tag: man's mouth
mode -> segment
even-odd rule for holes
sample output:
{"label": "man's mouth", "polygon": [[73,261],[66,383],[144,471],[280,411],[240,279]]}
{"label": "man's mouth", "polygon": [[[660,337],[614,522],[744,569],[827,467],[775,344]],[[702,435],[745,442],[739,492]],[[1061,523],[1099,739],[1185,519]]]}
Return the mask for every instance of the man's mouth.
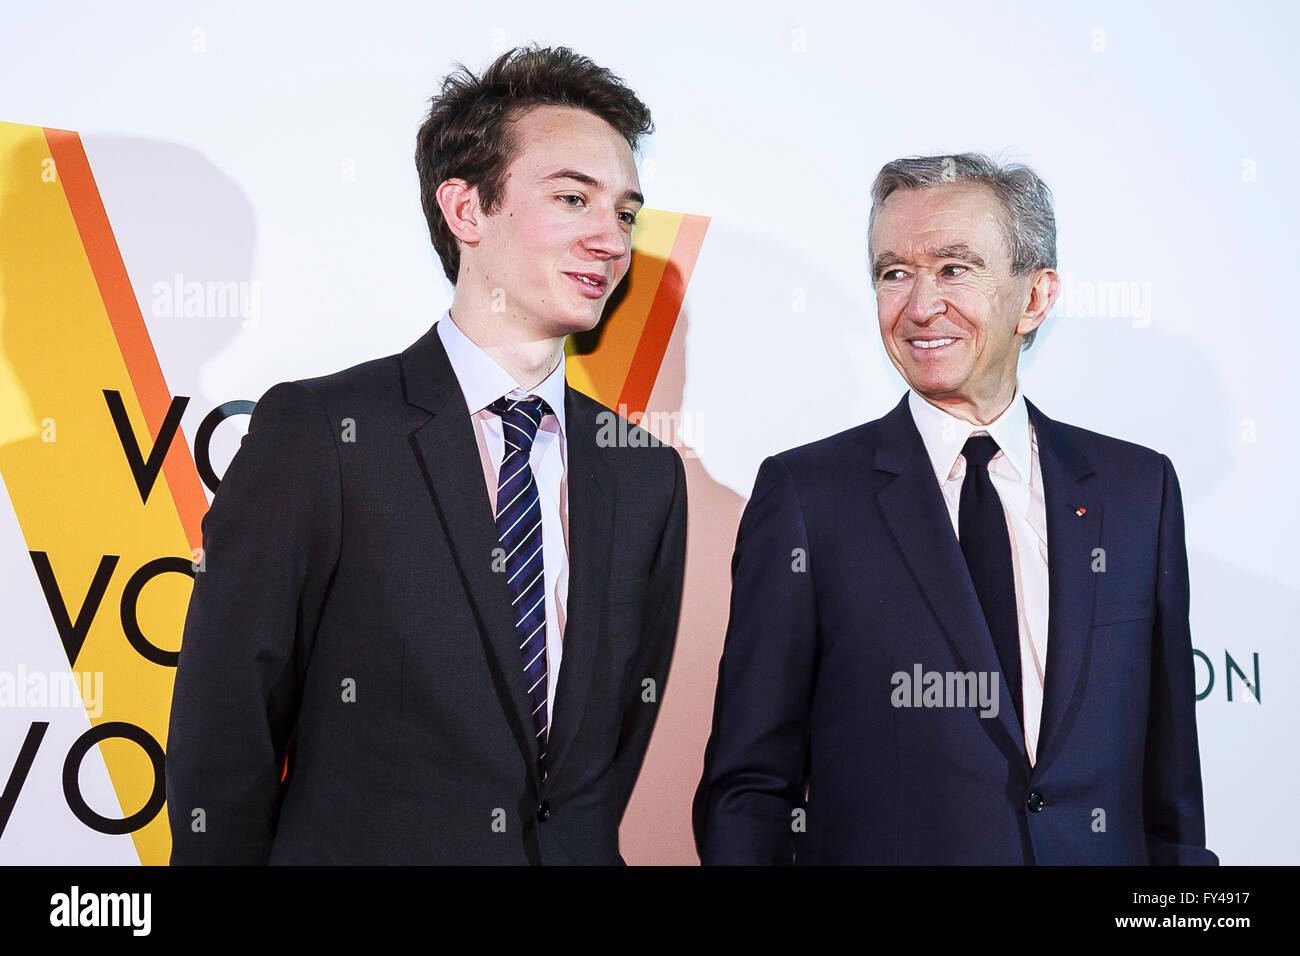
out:
{"label": "man's mouth", "polygon": [[952,337],[945,338],[921,339],[914,339],[908,340],[909,345],[916,349],[923,351],[931,351],[944,348],[958,340]]}
{"label": "man's mouth", "polygon": [[589,298],[601,298],[605,293],[608,283],[603,275],[596,273],[580,273],[566,272],[565,274],[575,281],[581,292]]}

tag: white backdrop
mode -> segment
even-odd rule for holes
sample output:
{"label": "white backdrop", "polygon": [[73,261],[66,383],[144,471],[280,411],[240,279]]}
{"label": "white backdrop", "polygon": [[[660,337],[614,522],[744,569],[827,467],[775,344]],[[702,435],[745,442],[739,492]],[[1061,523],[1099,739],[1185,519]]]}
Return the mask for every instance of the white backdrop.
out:
{"label": "white backdrop", "polygon": [[[651,107],[659,130],[642,149],[642,182],[649,206],[713,217],[683,308],[683,409],[699,422],[694,442],[703,474],[743,499],[764,456],[884,414],[904,391],[880,344],[864,260],[869,183],[881,164],[899,155],[982,150],[1029,162],[1054,190],[1065,295],[1021,365],[1025,394],[1050,416],[1160,449],[1176,463],[1185,496],[1197,667],[1208,842],[1226,863],[1300,863],[1297,811],[1297,512],[1291,492],[1300,463],[1286,397],[1294,379],[1292,302],[1297,266],[1297,10],[1290,4],[1096,3],[1086,10],[1015,2],[901,4],[660,2],[640,9],[506,2],[492,4],[7,3],[0,14],[0,120],[80,132],[171,392],[193,396],[182,426],[189,437],[210,408],[233,399],[255,399],[274,382],[315,375],[403,349],[427,329],[451,299],[422,219],[412,156],[415,130],[439,78],[459,59],[477,70],[506,47],[530,41],[569,45],[619,72]],[[0,862],[136,861],[129,836],[107,837],[80,827],[63,802],[58,773],[69,742],[89,724],[68,710],[57,717],[0,844]],[[7,496],[0,494],[0,587],[7,613],[0,666],[56,667],[61,650]],[[193,319],[166,315],[154,287],[176,278],[250,282],[247,315]],[[0,781],[6,778],[32,715],[0,709]],[[86,760],[82,788],[98,811],[120,816],[103,767]],[[1259,655],[1259,701],[1237,680],[1228,702],[1225,653],[1251,677]],[[243,425],[218,430],[213,465],[222,472]],[[725,589],[727,539],[715,575]],[[757,396],[762,413],[736,414]]]}

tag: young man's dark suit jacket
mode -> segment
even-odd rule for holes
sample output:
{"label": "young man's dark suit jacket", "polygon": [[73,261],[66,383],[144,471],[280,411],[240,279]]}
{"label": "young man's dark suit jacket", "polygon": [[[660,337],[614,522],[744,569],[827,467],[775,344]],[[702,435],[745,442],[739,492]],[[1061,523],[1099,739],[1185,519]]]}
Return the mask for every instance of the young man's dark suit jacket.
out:
{"label": "young man's dark suit jacket", "polygon": [[999,671],[996,652],[931,464],[905,398],[885,418],[765,460],[740,525],[734,558],[731,615],[719,676],[713,729],[694,812],[697,846],[704,863],[1036,864],[1174,864],[1218,862],[1205,845],[1188,612],[1188,580],[1180,488],[1168,458],[1142,447],[1052,421],[1029,404],[1039,448],[1049,544],[1049,628],[1038,760],[1031,770],[1020,725],[1004,682],[997,718],[981,718],[977,708],[901,709],[891,705],[891,675],[900,671]]}
{"label": "young man's dark suit jacket", "polygon": [[203,523],[206,568],[196,574],[175,683],[166,765],[173,863],[400,864],[453,863],[619,864],[618,829],[654,726],[675,640],[684,565],[686,486],[680,456],[670,447],[616,447],[599,437],[620,434],[604,420],[613,413],[566,386],[566,418],[570,572],[566,622],[545,779],[541,780],[519,645],[505,584],[492,562],[499,545],[471,417],[435,327],[402,353],[266,391]]}

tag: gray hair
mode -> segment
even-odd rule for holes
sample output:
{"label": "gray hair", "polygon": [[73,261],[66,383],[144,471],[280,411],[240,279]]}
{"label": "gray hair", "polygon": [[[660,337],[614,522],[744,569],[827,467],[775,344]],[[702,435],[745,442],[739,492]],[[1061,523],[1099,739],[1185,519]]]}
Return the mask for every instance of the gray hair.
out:
{"label": "gray hair", "polygon": [[[1002,164],[983,154],[965,153],[954,155],[919,156],[896,159],[882,167],[871,188],[872,203],[868,227],[869,236],[879,208],[894,191],[964,181],[983,183],[993,191],[1004,209],[1003,224],[1013,275],[1022,275],[1041,268],[1056,269],[1056,230],[1051,191],[1033,170],[1022,164]],[[1036,329],[1023,336],[1022,348],[1029,348],[1036,334]]]}

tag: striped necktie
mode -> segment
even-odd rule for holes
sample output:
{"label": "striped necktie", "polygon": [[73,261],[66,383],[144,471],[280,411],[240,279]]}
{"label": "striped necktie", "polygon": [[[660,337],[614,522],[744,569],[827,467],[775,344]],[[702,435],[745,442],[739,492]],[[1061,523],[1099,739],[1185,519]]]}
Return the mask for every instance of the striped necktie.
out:
{"label": "striped necktie", "polygon": [[500,544],[505,553],[505,569],[507,588],[511,600],[538,746],[539,765],[544,775],[548,725],[548,673],[546,649],[545,585],[541,509],[537,486],[530,464],[530,454],[542,417],[551,410],[543,399],[531,395],[524,399],[498,399],[488,407],[502,419],[506,451],[499,472],[496,523]]}

